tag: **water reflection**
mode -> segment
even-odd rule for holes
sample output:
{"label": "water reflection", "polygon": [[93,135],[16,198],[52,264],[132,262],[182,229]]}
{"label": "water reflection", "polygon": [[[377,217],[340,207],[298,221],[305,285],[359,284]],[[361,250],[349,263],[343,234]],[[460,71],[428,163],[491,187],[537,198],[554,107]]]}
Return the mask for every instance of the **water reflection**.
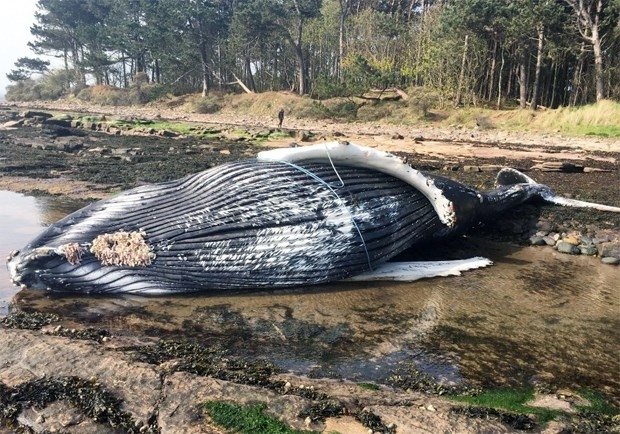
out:
{"label": "water reflection", "polygon": [[8,305],[12,297],[19,289],[12,285],[4,262],[10,252],[22,247],[41,232],[43,228],[56,221],[73,211],[85,205],[84,201],[79,201],[53,196],[44,196],[34,197],[8,191],[0,191],[0,244],[0,257],[3,263],[0,267],[0,317],[6,315],[8,311]]}
{"label": "water reflection", "polygon": [[[12,300],[19,308],[59,314],[67,327],[76,324],[105,328],[114,334],[186,340],[225,349],[238,356],[268,358],[283,369],[311,376],[382,382],[408,364],[449,383],[471,382],[487,386],[521,385],[536,376],[554,386],[583,387],[600,391],[620,402],[620,284],[620,267],[604,266],[593,258],[564,255],[547,248],[520,247],[490,242],[473,237],[445,245],[432,253],[438,255],[449,253],[460,257],[483,254],[495,261],[494,267],[469,272],[460,277],[431,279],[410,283],[344,283],[291,290],[214,293],[207,296],[142,297],[78,297],[23,290]],[[21,246],[45,224],[63,216],[47,212],[44,220],[28,219],[38,213],[37,205],[49,211],[55,206],[18,195],[4,195],[0,199],[13,205],[10,212],[3,211],[3,229],[12,228],[10,237],[3,240],[3,250]]]}

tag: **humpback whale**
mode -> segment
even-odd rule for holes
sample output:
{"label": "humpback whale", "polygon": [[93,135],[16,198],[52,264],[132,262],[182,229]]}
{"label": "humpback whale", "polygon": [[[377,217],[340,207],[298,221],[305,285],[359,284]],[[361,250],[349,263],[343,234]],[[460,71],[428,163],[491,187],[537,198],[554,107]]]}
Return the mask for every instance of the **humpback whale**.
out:
{"label": "humpback whale", "polygon": [[345,280],[393,279],[404,280],[458,274],[462,271],[490,265],[489,259],[477,257],[464,260],[399,264],[387,261],[405,250],[463,233],[477,224],[533,198],[566,206],[588,207],[605,211],[620,212],[619,208],[558,197],[546,186],[513,169],[502,169],[497,176],[497,188],[489,191],[478,191],[446,178],[428,175],[416,170],[395,155],[347,142],[329,142],[304,147],[276,149],[259,153],[257,158],[228,163],[173,181],[139,187],[89,205],[67,216],[49,227],[22,249],[11,254],[7,263],[13,283],[24,287],[64,292],[110,294],[163,294],[230,289],[295,287]]}

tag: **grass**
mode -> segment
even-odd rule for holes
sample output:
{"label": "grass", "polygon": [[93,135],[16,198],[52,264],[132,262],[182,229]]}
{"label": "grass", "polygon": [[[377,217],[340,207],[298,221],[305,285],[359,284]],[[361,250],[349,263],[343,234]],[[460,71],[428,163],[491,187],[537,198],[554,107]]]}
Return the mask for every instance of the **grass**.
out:
{"label": "grass", "polygon": [[204,404],[204,406],[214,423],[233,432],[241,434],[261,434],[265,433],[276,434],[308,434],[312,431],[302,431],[290,429],[281,421],[271,416],[265,414],[266,404],[256,404],[248,406],[244,406],[218,401],[211,401]]}
{"label": "grass", "polygon": [[596,392],[584,389],[580,389],[578,392],[581,397],[589,401],[590,406],[577,406],[578,409],[582,411],[589,411],[606,415],[612,417],[616,416],[620,414],[620,409],[609,404],[602,395]]}
{"label": "grass", "polygon": [[[212,106],[214,112],[231,115],[248,115],[269,118],[276,124],[279,109],[285,109],[284,127],[289,118],[323,119],[330,118],[342,120],[346,119],[369,122],[379,122],[398,125],[415,125],[420,123],[445,126],[460,125],[466,128],[498,129],[512,131],[531,131],[541,133],[620,138],[620,102],[605,100],[585,106],[538,110],[534,112],[529,109],[523,110],[513,107],[497,110],[480,106],[454,109],[447,104],[441,104],[437,97],[427,93],[422,89],[410,90],[409,102],[397,101],[370,102],[354,98],[333,98],[319,101],[286,92],[265,92],[253,94],[212,94],[206,99],[197,94],[184,95],[178,98],[178,105],[190,112],[196,112],[196,105],[205,104]],[[153,122],[150,126],[156,129],[166,129],[184,134],[190,134],[189,126],[175,122]],[[90,88],[91,93],[113,96],[117,89],[102,86]],[[175,103],[166,95],[168,105]]]}
{"label": "grass", "polygon": [[597,103],[578,107],[563,107],[553,110],[546,110],[534,112],[527,110],[514,109],[514,110],[495,112],[488,110],[489,115],[495,117],[495,122],[501,127],[512,130],[529,130],[542,132],[557,133],[574,136],[620,137],[620,103],[608,100]]}
{"label": "grass", "polygon": [[[539,423],[544,423],[555,419],[561,415],[568,415],[564,411],[530,406],[526,404],[534,398],[533,388],[529,387],[517,389],[499,389],[486,391],[474,396],[447,396],[453,400],[469,404],[475,406],[503,410],[520,414],[527,414],[534,415]],[[606,416],[613,417],[620,414],[619,409],[610,405],[603,396],[595,392],[583,389],[579,391],[580,396],[591,402],[589,406],[577,406],[577,410],[601,414]]]}
{"label": "grass", "polygon": [[367,383],[361,382],[363,383],[357,383],[359,387],[369,390],[376,391],[380,390],[380,387],[377,385],[373,383]]}
{"label": "grass", "polygon": [[490,408],[499,409],[521,414],[531,414],[535,415],[538,421],[542,423],[550,421],[565,413],[561,411],[529,406],[525,404],[534,398],[533,390],[530,388],[523,388],[521,389],[499,389],[487,391],[474,396],[449,396],[450,399],[476,406]]}

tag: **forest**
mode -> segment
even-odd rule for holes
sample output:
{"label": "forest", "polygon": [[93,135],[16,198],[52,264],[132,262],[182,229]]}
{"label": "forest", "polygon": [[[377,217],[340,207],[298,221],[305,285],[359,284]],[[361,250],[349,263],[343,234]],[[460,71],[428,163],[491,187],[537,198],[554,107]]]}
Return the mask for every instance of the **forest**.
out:
{"label": "forest", "polygon": [[8,77],[14,84],[10,88],[32,81],[33,74],[42,73],[53,76],[61,91],[43,97],[53,98],[97,84],[125,89],[144,82],[177,95],[191,93],[289,91],[319,99],[362,95],[370,89],[423,89],[432,93],[439,105],[536,108],[584,105],[606,99],[620,100],[620,0],[39,0],[30,48],[37,55],[55,56],[63,60],[64,69],[48,71],[49,63],[37,57],[18,59]]}

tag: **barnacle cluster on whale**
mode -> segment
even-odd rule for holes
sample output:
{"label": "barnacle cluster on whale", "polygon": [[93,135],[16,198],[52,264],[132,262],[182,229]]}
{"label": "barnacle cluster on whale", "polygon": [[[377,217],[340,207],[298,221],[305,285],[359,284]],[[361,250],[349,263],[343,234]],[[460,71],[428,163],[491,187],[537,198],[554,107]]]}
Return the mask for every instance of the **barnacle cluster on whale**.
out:
{"label": "barnacle cluster on whale", "polygon": [[53,224],[7,261],[13,283],[31,288],[68,292],[158,294],[229,289],[295,287],[349,279],[383,279],[414,280],[418,278],[458,274],[462,271],[491,265],[488,259],[478,257],[465,260],[415,263],[393,263],[388,261],[406,249],[463,233],[479,222],[533,198],[563,205],[589,207],[605,211],[620,212],[620,208],[560,198],[549,189],[514,169],[504,169],[498,173],[496,190],[479,191],[442,177],[431,176],[414,169],[395,155],[347,142],[328,142],[304,147],[276,149],[259,153],[257,158],[228,163],[173,181],[139,187],[87,206]]}

